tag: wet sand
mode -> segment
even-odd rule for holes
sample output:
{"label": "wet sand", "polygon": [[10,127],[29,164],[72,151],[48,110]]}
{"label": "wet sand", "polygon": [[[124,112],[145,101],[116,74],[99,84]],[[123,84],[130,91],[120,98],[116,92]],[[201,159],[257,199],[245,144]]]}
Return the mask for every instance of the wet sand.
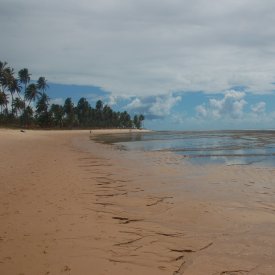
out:
{"label": "wet sand", "polygon": [[205,274],[275,274],[275,169],[249,166],[225,166],[221,165],[195,166],[183,162],[176,156],[170,153],[147,153],[120,151],[109,145],[95,143],[89,139],[89,131],[32,131],[0,130],[1,155],[0,160],[0,274],[84,274]]}

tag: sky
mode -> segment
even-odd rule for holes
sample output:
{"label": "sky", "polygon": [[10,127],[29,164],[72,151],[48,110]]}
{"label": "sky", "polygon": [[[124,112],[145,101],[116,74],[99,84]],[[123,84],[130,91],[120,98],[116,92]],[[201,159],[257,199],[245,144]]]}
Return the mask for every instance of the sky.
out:
{"label": "sky", "polygon": [[116,110],[126,110],[132,114],[142,113],[146,116],[145,127],[160,130],[258,129],[275,129],[275,1],[271,0],[119,0],[46,0],[0,0],[0,60],[5,61],[17,71],[26,67],[32,74],[32,80],[44,75],[49,83],[48,93],[52,102],[61,103],[68,97],[72,97],[75,102],[83,95],[93,105],[99,98]]}

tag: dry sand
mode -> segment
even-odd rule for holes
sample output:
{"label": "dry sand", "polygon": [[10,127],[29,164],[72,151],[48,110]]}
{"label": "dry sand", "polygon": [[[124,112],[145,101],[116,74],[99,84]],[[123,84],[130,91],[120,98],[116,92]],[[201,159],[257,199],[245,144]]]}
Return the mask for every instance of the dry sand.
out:
{"label": "dry sand", "polygon": [[194,166],[184,163],[177,157],[169,153],[144,153],[120,151],[109,145],[97,144],[89,140],[89,131],[27,131],[23,133],[17,130],[0,130],[0,274],[6,275],[73,274],[77,275],[126,274],[167,274],[171,275],[184,274],[235,274],[275,274],[275,170],[271,168],[257,168],[250,166]]}

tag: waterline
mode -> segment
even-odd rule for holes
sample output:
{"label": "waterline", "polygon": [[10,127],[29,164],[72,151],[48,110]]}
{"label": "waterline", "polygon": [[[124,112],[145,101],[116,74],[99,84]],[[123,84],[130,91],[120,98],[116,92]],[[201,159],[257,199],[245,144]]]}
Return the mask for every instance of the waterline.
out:
{"label": "waterline", "polygon": [[150,151],[168,151],[173,152],[181,156],[186,160],[195,164],[210,164],[223,163],[227,165],[243,165],[254,164],[268,166],[275,166],[275,131],[222,131],[188,132],[180,132],[169,131],[165,132],[133,133],[115,135],[103,135],[96,138],[102,142],[115,144],[118,148],[127,150]]}

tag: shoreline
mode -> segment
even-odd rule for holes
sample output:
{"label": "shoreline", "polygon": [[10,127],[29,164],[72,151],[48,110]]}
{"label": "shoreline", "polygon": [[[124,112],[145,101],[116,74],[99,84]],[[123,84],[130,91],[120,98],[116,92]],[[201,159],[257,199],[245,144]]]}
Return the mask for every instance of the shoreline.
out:
{"label": "shoreline", "polygon": [[227,167],[223,165],[203,166],[199,168],[193,165],[179,162],[178,158],[172,154],[120,151],[109,145],[96,143],[89,140],[89,130],[53,131],[27,131],[23,134],[18,130],[0,130],[0,135],[1,156],[0,163],[2,179],[0,198],[0,246],[0,274],[8,274],[148,274],[231,274],[274,274],[275,220],[275,185],[274,178],[275,172],[273,168]]}

